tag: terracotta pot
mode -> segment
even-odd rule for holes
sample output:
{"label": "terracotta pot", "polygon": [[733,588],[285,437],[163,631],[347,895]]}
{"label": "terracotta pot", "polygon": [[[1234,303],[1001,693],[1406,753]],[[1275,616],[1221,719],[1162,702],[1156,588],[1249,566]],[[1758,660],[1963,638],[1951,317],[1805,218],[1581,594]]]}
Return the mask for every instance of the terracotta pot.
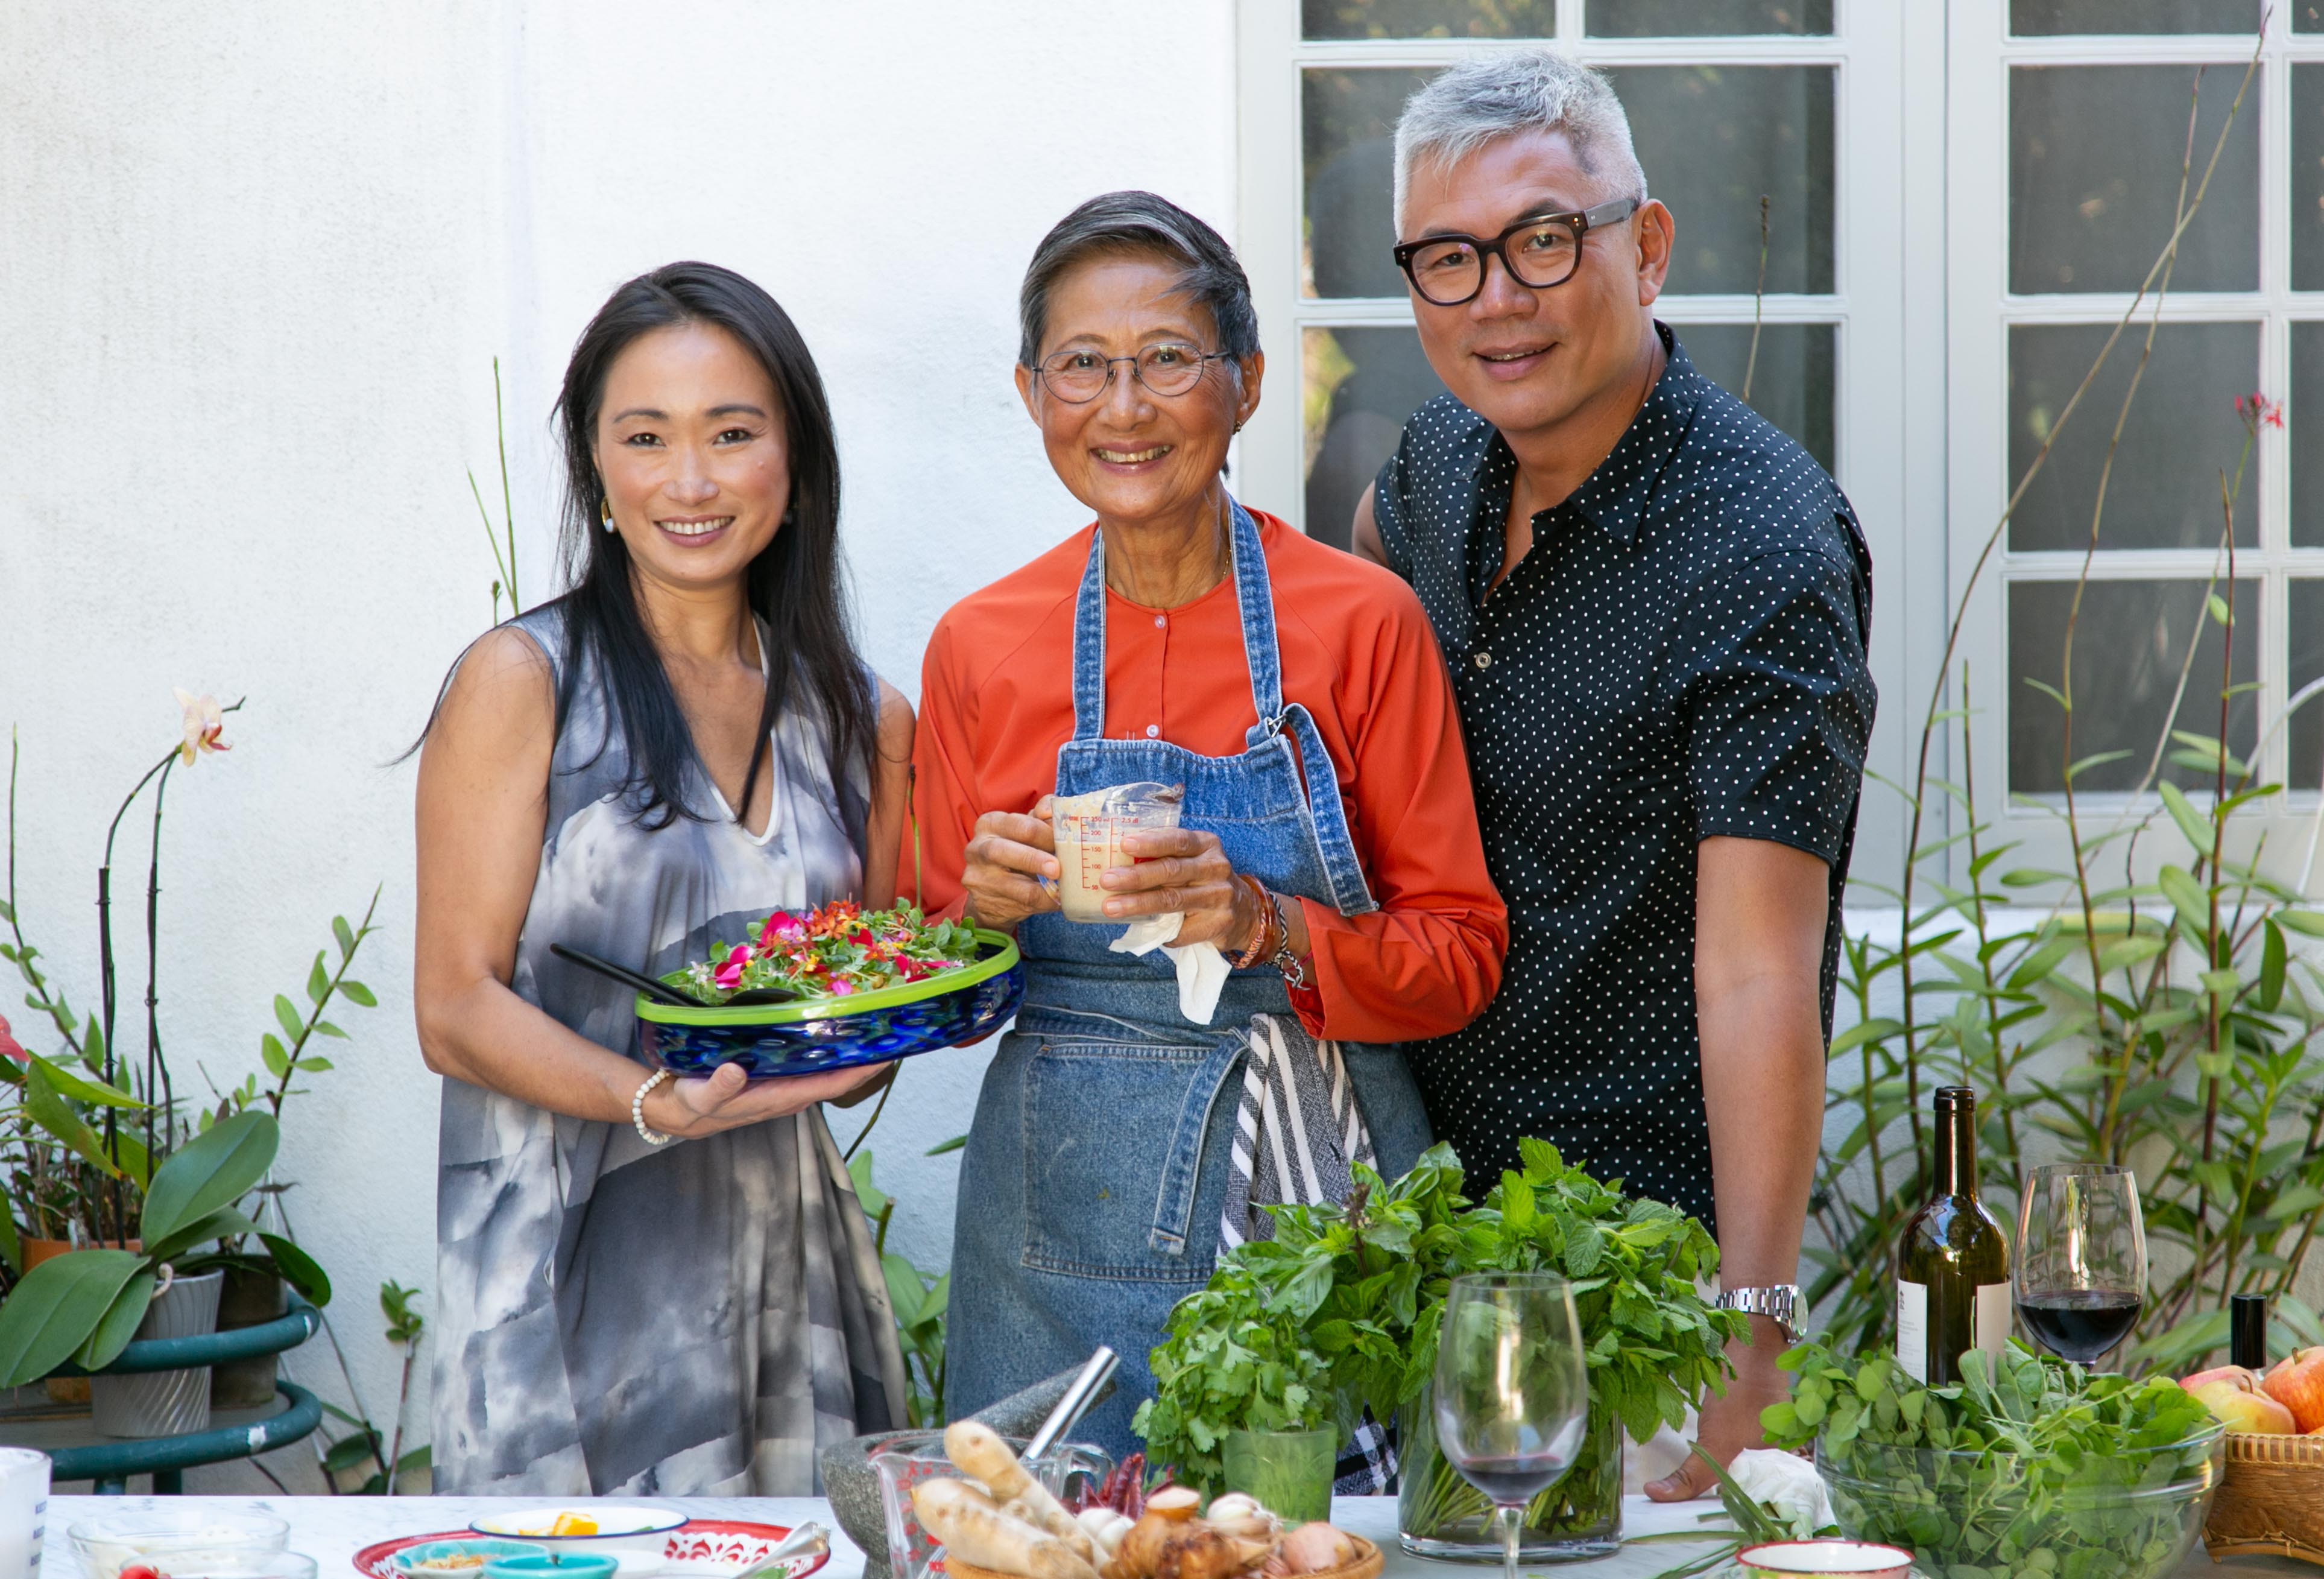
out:
{"label": "terracotta pot", "polygon": [[[92,1399],[88,1377],[52,1377],[44,1381],[44,1390],[51,1403],[88,1406]],[[22,1267],[27,1272],[42,1262],[77,1248],[70,1241],[33,1237],[21,1238]],[[106,1242],[102,1247],[142,1251],[142,1240]]]}

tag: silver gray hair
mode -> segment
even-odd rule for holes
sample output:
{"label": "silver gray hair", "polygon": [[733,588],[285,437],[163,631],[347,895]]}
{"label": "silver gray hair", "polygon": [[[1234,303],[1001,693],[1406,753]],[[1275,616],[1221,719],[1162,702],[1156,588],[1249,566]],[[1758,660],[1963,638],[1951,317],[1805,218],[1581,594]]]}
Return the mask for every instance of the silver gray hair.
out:
{"label": "silver gray hair", "polygon": [[1524,48],[1480,53],[1448,69],[1406,100],[1395,130],[1394,218],[1400,230],[1412,172],[1423,160],[1444,167],[1499,138],[1533,131],[1563,133],[1582,168],[1602,189],[1600,200],[1647,197],[1646,179],[1634,151],[1627,114],[1610,85],[1601,74],[1550,48]]}

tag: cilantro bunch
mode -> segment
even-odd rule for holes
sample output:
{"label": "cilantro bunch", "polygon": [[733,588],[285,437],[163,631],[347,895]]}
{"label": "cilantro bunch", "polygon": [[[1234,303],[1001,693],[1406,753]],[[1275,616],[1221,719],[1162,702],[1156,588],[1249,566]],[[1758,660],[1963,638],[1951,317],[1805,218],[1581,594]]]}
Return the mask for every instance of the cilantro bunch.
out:
{"label": "cilantro bunch", "polygon": [[834,900],[804,915],[775,910],[755,926],[756,941],[732,945],[715,941],[708,958],[684,965],[661,979],[708,1005],[721,1005],[739,993],[770,987],[785,987],[803,996],[844,996],[917,981],[975,962],[980,952],[973,927],[963,922],[927,922],[915,906],[865,912],[852,901]]}
{"label": "cilantro bunch", "polygon": [[1792,1350],[1780,1362],[1797,1376],[1792,1400],[1767,1408],[1761,1418],[1772,1442],[1791,1447],[1814,1441],[1840,1526],[1853,1537],[1910,1547],[1931,1579],[1998,1579],[2005,1574],[2061,1579],[2142,1579],[2168,1571],[2192,1542],[2204,1494],[2218,1478],[2214,1456],[2223,1429],[2205,1406],[2168,1378],[2093,1375],[2079,1365],[2034,1353],[2013,1341],[1995,1366],[1976,1350],[1963,1356],[1961,1383],[1931,1388],[1914,1383],[1886,1353],[1845,1360],[1817,1342]]}
{"label": "cilantro bunch", "polygon": [[[1710,1308],[1694,1286],[1717,1267],[1717,1248],[1701,1223],[1663,1203],[1634,1198],[1564,1160],[1547,1142],[1522,1142],[1523,1171],[1506,1173],[1480,1205],[1462,1196],[1462,1169],[1450,1146],[1434,1146],[1392,1185],[1360,1165],[1355,1189],[1343,1205],[1276,1207],[1274,1239],[1250,1242],[1222,1255],[1208,1286],[1173,1308],[1165,1342],[1151,1353],[1157,1390],[1133,1420],[1155,1463],[1175,1462],[1190,1483],[1217,1483],[1220,1445],[1230,1429],[1286,1429],[1332,1424],[1349,1434],[1366,1413],[1388,1422],[1424,1390],[1433,1372],[1448,1279],[1466,1271],[1556,1270],[1572,1280],[1593,1387],[1592,1425],[1618,1422],[1642,1441],[1664,1420],[1676,1426],[1704,1388],[1724,1386],[1724,1342],[1745,1330],[1745,1316]],[[1455,1476],[1447,1495],[1470,1491]]]}

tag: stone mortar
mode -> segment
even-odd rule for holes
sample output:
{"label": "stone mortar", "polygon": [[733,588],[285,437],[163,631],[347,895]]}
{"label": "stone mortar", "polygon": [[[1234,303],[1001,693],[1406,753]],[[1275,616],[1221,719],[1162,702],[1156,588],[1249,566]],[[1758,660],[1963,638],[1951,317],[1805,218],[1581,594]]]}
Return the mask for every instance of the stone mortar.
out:
{"label": "stone mortar", "polygon": [[[913,1451],[938,1448],[943,1433],[938,1431],[890,1431],[854,1437],[823,1447],[817,1455],[823,1487],[839,1527],[865,1555],[863,1579],[890,1579],[885,1519],[878,1471],[870,1460],[875,1450]],[[1009,1397],[971,1417],[1007,1437],[1028,1438],[1047,1417],[1080,1371],[1077,1365]],[[1111,1395],[1115,1383],[1110,1379],[1091,1400],[1093,1408]]]}

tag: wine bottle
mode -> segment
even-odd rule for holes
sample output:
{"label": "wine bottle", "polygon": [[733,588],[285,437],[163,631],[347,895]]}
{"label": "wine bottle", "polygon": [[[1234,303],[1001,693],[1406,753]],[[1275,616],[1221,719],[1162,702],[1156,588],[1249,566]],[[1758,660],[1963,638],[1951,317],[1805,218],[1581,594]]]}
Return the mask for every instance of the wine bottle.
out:
{"label": "wine bottle", "polygon": [[1905,1227],[1899,1245],[1896,1299],[1898,1362],[1912,1379],[1932,1386],[1960,1381],[1960,1357],[1972,1347],[1997,1360],[2011,1329],[2010,1251],[2002,1228],[1978,1199],[1975,1141],[1975,1096],[1968,1086],[1948,1086],[1935,1092],[1933,1190],[1931,1198]]}
{"label": "wine bottle", "polygon": [[2266,1298],[2261,1295],[2237,1294],[2230,1297],[2230,1363],[2255,1371],[2263,1371],[2267,1368],[2266,1342]]}

